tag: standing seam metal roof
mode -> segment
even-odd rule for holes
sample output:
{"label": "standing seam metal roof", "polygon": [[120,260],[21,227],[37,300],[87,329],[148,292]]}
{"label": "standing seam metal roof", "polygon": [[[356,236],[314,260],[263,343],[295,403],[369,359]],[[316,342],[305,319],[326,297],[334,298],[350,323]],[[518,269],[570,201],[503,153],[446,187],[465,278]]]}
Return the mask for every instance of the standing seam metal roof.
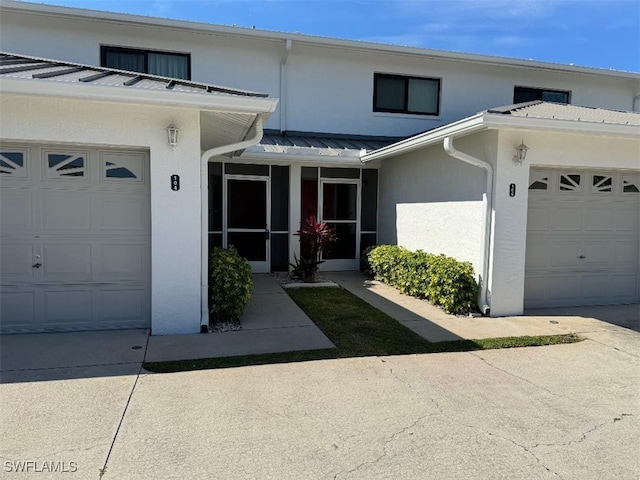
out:
{"label": "standing seam metal roof", "polygon": [[524,103],[495,108],[487,110],[487,113],[510,115],[517,117],[564,120],[582,122],[624,125],[633,125],[640,126],[640,113],[599,108],[539,101],[533,101]]}
{"label": "standing seam metal roof", "polygon": [[155,90],[169,90],[192,93],[239,96],[246,97],[267,98],[268,94],[236,89],[148,74],[79,64],[69,62],[52,60],[10,53],[0,52],[0,78],[17,78],[50,81],[120,87],[128,87]]}

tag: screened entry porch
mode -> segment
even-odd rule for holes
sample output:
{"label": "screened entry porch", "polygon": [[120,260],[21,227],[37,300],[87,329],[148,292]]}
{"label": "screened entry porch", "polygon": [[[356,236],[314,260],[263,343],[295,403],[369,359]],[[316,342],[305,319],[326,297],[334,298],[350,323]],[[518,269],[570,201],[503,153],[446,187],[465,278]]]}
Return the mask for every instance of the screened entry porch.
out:
{"label": "screened entry porch", "polygon": [[378,171],[373,169],[264,164],[242,164],[234,162],[209,162],[209,224],[208,228],[209,248],[234,246],[249,262],[255,273],[287,271],[295,256],[300,257],[299,241],[295,233],[299,228],[302,219],[315,215],[320,221],[327,222],[335,231],[338,239],[320,268],[327,271],[358,270],[361,252],[367,247],[376,243],[377,229]]}

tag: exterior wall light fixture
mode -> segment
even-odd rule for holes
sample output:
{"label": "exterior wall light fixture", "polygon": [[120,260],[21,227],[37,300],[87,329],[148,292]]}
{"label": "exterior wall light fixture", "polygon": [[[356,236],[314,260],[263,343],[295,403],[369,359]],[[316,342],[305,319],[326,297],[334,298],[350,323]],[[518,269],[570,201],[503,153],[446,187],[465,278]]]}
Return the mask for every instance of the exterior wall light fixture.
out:
{"label": "exterior wall light fixture", "polygon": [[522,164],[526,158],[529,147],[526,146],[523,141],[522,141],[520,145],[516,147],[516,153],[513,158],[514,163],[518,165],[522,165]]}
{"label": "exterior wall light fixture", "polygon": [[167,138],[169,146],[173,149],[177,146],[179,138],[180,129],[178,128],[173,124],[171,124],[166,128],[167,134]]}

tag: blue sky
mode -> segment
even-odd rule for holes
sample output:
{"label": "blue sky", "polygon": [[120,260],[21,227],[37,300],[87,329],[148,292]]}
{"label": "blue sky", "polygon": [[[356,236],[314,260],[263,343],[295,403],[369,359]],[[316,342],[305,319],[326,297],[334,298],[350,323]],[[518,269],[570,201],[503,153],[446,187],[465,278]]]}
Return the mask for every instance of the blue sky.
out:
{"label": "blue sky", "polygon": [[640,0],[355,0],[54,0],[46,0],[44,3],[220,24],[262,29],[429,48],[469,53],[474,53],[639,72],[640,68]]}

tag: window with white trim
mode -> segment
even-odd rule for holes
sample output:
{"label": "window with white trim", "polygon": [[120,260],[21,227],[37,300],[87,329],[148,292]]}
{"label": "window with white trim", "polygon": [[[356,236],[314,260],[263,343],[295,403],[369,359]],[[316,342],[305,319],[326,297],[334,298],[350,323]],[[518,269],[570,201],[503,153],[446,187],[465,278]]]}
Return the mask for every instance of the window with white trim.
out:
{"label": "window with white trim", "polygon": [[373,112],[384,112],[439,116],[440,102],[440,79],[434,78],[417,77],[374,73],[374,87]]}

